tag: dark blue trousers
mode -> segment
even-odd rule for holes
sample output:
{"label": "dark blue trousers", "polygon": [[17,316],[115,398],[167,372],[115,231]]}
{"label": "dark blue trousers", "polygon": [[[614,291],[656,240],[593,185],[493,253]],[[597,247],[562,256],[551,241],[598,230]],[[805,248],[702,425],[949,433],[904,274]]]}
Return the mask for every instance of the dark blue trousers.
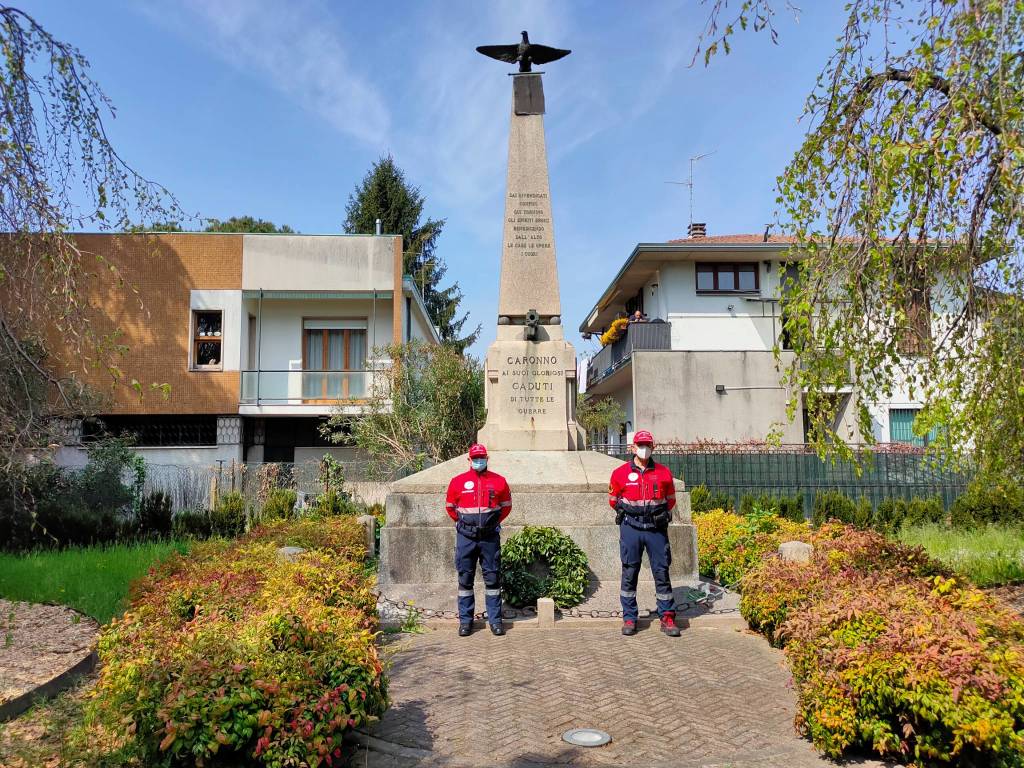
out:
{"label": "dark blue trousers", "polygon": [[502,622],[500,535],[496,532],[476,540],[457,532],[455,563],[458,579],[458,603],[460,623],[472,622],[475,610],[474,581],[478,561],[484,577],[486,607],[488,620],[492,625]]}
{"label": "dark blue trousers", "polygon": [[620,554],[622,566],[620,597],[624,620],[636,621],[638,617],[638,608],[636,592],[643,554],[646,549],[654,579],[659,616],[676,610],[669,574],[669,567],[671,563],[671,551],[667,533],[664,529],[660,530],[639,530],[623,522],[620,526]]}

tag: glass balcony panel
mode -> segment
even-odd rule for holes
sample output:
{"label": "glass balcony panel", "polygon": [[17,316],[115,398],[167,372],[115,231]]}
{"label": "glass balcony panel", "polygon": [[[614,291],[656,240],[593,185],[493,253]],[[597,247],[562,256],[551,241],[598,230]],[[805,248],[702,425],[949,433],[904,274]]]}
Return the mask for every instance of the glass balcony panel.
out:
{"label": "glass balcony panel", "polygon": [[301,405],[365,400],[373,393],[374,378],[380,375],[381,371],[298,371],[264,370],[262,371],[241,371],[241,405]]}

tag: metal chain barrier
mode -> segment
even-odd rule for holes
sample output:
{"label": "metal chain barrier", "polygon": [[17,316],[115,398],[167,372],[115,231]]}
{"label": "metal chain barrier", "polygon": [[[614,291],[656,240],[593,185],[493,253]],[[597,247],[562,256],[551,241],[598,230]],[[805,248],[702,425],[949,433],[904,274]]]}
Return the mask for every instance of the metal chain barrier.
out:
{"label": "metal chain barrier", "polygon": [[[434,619],[459,620],[458,611],[425,607],[409,602],[388,597],[382,593],[378,593],[378,605],[385,608],[389,618],[405,618],[413,614],[421,619]],[[707,613],[720,614],[737,612],[737,608],[721,609],[714,609],[714,604],[724,598],[725,594],[734,591],[737,583],[726,585],[712,585],[702,581],[698,589],[688,589],[693,598],[677,603],[677,611],[684,612],[691,608],[703,607]],[[564,617],[590,619],[622,618],[623,614],[621,610],[566,608],[556,608],[556,612]],[[537,612],[535,607],[525,607],[521,608],[505,607],[502,612],[502,619],[536,618]],[[474,613],[474,620],[484,620],[488,618],[487,611]],[[656,612],[648,610],[648,617],[657,617]]]}

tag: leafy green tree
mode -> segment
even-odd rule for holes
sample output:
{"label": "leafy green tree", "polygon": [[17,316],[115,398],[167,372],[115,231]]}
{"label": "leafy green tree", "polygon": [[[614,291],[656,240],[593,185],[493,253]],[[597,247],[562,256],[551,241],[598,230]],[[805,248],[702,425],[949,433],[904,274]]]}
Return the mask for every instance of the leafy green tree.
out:
{"label": "leafy green tree", "polygon": [[365,415],[357,417],[335,413],[324,427],[324,432],[334,443],[353,443],[369,454],[371,473],[378,477],[389,478],[411,471],[421,471],[430,461],[445,461],[467,450],[485,420],[483,368],[476,359],[462,354],[448,345],[432,345],[415,341],[405,344],[388,347],[375,353],[374,357],[388,356],[393,362],[392,367],[374,380]]}
{"label": "leafy green tree", "polygon": [[584,430],[588,437],[596,432],[607,435],[607,430],[617,426],[625,420],[625,412],[622,406],[612,397],[589,397],[581,392],[577,397],[576,420]]}
{"label": "leafy green tree", "polygon": [[436,252],[436,245],[446,220],[422,219],[425,199],[419,189],[406,181],[404,173],[389,155],[379,159],[356,186],[347,203],[344,230],[348,233],[373,234],[377,218],[381,219],[383,232],[402,235],[404,248],[403,269],[421,289],[431,320],[438,328],[442,341],[461,351],[473,343],[480,333],[480,326],[467,336],[459,337],[468,315],[458,316],[458,307],[463,295],[457,282],[443,289],[439,285],[448,269]]}
{"label": "leafy green tree", "polygon": [[279,227],[271,222],[249,216],[234,216],[224,221],[213,218],[209,219],[204,232],[231,233],[247,233],[256,234],[271,233],[294,234],[295,230],[286,224]]}
{"label": "leafy green tree", "polygon": [[[859,433],[871,440],[870,402],[889,399],[896,381],[903,378],[925,406],[914,427],[921,434],[938,427],[931,450],[946,460],[975,459],[985,473],[1024,480],[1024,185],[1024,4],[1007,0],[851,0],[837,44],[806,104],[807,136],[777,183],[781,229],[796,238],[794,250],[803,256],[796,279],[789,281],[784,308],[786,330],[799,360],[786,371],[791,419],[803,404],[810,416],[811,438],[821,452],[853,457],[832,425],[833,393],[853,376]],[[727,45],[736,28],[768,29],[775,37],[773,0],[746,0],[731,19],[725,19],[727,0],[716,0],[704,38],[706,61]]]}
{"label": "leafy green tree", "polygon": [[[124,162],[107,138],[103,117],[112,112],[111,102],[89,75],[87,60],[75,47],[54,37],[28,15],[15,7],[0,6],[0,226],[0,245],[0,472],[11,486],[24,486],[26,460],[37,450],[62,439],[63,421],[91,412],[97,401],[70,373],[91,364],[109,371],[114,381],[125,381],[116,364],[121,350],[115,336],[93,328],[91,307],[82,297],[81,285],[95,272],[116,285],[121,279],[115,267],[96,254],[82,252],[70,232],[86,230],[127,231],[140,221],[178,221],[187,217],[165,188],[143,177]],[[16,487],[6,489],[13,499],[18,496]]]}

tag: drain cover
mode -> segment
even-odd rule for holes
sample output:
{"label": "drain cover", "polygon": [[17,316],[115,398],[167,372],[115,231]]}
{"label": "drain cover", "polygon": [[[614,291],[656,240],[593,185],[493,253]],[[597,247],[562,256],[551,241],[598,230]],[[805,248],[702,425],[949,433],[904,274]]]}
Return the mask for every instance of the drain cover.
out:
{"label": "drain cover", "polygon": [[564,741],[577,746],[586,747],[595,747],[605,745],[611,741],[611,736],[605,732],[596,729],[586,728],[580,728],[567,731],[561,735]]}

